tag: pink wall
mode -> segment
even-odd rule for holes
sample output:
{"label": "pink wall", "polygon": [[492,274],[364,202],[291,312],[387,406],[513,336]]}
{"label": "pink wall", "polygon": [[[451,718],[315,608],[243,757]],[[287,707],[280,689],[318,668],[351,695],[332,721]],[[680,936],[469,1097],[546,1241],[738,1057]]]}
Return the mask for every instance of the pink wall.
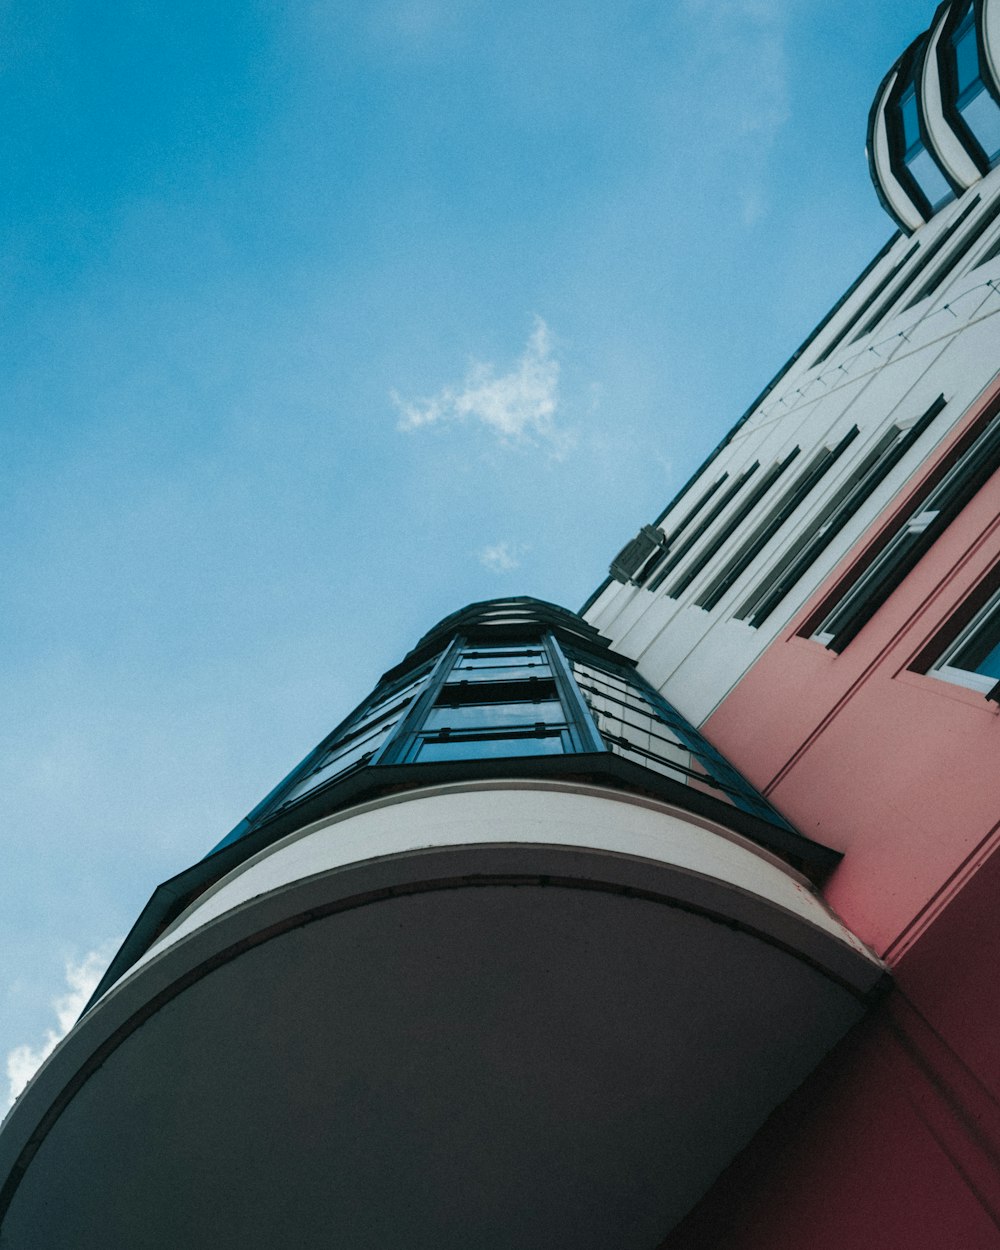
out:
{"label": "pink wall", "polygon": [[[907,670],[971,591],[1000,560],[1000,476],[991,479],[840,656],[797,633],[823,597],[818,595],[739,683],[703,727],[708,737],[806,834],[846,852],[845,859],[828,884],[827,898],[852,929],[893,961],[915,940],[962,880],[1000,842],[1000,708],[976,692]],[[869,543],[896,514],[906,511],[917,484],[916,478],[866,537]],[[985,401],[960,424],[949,444],[984,410]]]}
{"label": "pink wall", "polygon": [[[840,657],[795,634],[823,598],[820,593],[734,690],[704,727],[709,736],[805,832],[847,852],[827,889],[829,900],[851,926],[890,960],[897,987],[875,1015],[845,1041],[774,1117],[665,1245],[674,1250],[996,1250],[1000,1241],[1000,710],[979,694],[908,670],[968,595],[1000,561],[1000,480],[1000,473],[990,480]],[[880,524],[908,507],[917,479],[899,496]],[[996,398],[991,394],[955,431],[955,438]]]}
{"label": "pink wall", "polygon": [[1000,856],[993,856],[951,901],[896,966],[897,989],[873,1017],[856,1030],[776,1114],[664,1246],[672,1250],[995,1250],[1000,1244],[1000,950],[997,901],[1000,897]]}

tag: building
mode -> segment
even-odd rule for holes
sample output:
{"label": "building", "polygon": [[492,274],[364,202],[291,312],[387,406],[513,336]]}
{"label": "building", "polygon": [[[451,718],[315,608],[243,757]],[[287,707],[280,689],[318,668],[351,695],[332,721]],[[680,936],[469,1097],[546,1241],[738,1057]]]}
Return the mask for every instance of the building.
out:
{"label": "building", "polygon": [[1000,694],[1000,0],[951,0],[878,87],[868,127],[872,180],[899,231],[665,511],[624,547],[581,615],[527,598],[475,604],[438,623],[323,742],[201,861],[157,889],[80,1021],[35,1077],[0,1133],[0,1245],[8,1249],[305,1246],[653,1250],[863,1247],[979,1250],[1000,1245],[1000,943],[994,911],[1000,795],[993,765]]}
{"label": "building", "polygon": [[1000,789],[994,768],[1000,675],[1000,212],[999,3],[941,4],[928,31],[903,54],[877,92],[869,123],[869,152],[875,189],[901,229],[662,516],[624,549],[585,613],[802,832],[844,853],[822,892],[835,911],[890,967],[896,987],[866,1023],[812,1076],[667,1243],[670,1247],[1000,1246],[999,938],[995,910]]}

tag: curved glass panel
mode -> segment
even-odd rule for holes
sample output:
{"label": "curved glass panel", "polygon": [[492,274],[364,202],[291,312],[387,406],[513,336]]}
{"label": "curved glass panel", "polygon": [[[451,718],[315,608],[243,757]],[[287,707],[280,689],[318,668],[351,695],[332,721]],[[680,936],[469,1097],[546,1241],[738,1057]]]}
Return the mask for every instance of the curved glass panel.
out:
{"label": "curved glass panel", "polygon": [[511,734],[500,737],[465,737],[456,735],[445,738],[420,738],[411,759],[423,762],[561,754],[568,749],[564,734],[557,731],[542,734],[532,733]]}
{"label": "curved glass panel", "polygon": [[899,101],[900,129],[903,146],[903,161],[908,171],[930,204],[935,212],[954,197],[954,192],[942,171],[926,148],[921,135],[915,84],[911,82],[904,90]]}
{"label": "curved glass panel", "polygon": [[973,4],[969,1],[950,41],[950,58],[956,107],[964,122],[982,148],[991,166],[995,165],[1000,157],[1000,108],[982,78],[979,46]]}

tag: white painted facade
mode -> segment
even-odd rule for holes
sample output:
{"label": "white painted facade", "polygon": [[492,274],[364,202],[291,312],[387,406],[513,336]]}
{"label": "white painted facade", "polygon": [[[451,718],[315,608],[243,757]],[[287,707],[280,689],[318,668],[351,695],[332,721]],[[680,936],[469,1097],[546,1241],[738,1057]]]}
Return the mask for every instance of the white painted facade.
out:
{"label": "white painted facade", "polygon": [[[1000,214],[965,252],[964,244],[1000,206],[1000,170],[995,170],[972,190],[940,212],[911,239],[901,235],[773,389],[664,516],[658,527],[667,537],[723,472],[732,480],[757,460],[760,473],[799,445],[798,458],[677,599],[669,597],[671,586],[689,563],[714,542],[755,482],[752,477],[658,590],[610,581],[584,615],[612,640],[613,646],[638,661],[640,672],[695,723],[700,725],[792,618],[916,470],[996,377],[1000,362],[1000,255],[980,263],[1000,241]],[[801,541],[804,530],[888,429],[912,426],[942,393],[947,405],[760,628],[733,617],[772,565]],[[855,424],[861,432],[833,468],[795,510],[722,600],[708,613],[695,603],[822,446],[832,447]],[[932,293],[914,303],[914,297],[943,265],[948,271]],[[938,251],[934,250],[977,195],[980,200]],[[906,256],[906,262],[872,302],[871,297]],[[886,312],[866,334],[861,331],[881,307]]]}

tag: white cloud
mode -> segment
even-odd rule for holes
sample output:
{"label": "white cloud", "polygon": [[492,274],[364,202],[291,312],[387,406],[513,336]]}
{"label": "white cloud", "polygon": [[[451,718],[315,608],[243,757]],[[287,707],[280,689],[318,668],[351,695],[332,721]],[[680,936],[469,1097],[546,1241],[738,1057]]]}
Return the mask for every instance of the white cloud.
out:
{"label": "white cloud", "polygon": [[37,1070],[75,1023],[98,983],[120,943],[119,939],[104,944],[99,949],[91,951],[79,962],[67,961],[65,968],[66,992],[52,999],[52,1007],[56,1017],[58,1027],[48,1029],[42,1042],[37,1046],[25,1044],[13,1048],[6,1056],[6,1072],[8,1091],[5,1109],[9,1108]]}
{"label": "white cloud", "polygon": [[433,397],[415,403],[404,401],[393,391],[392,398],[401,415],[398,428],[407,431],[445,422],[474,420],[490,430],[505,445],[547,443],[556,454],[565,454],[572,442],[572,436],[556,424],[560,367],[553,354],[551,334],[543,319],[536,317],[533,330],[521,356],[510,371],[497,377],[494,364],[473,361],[462,384],[446,386]]}
{"label": "white cloud", "polygon": [[479,553],[479,560],[482,565],[492,571],[503,573],[512,571],[520,567],[522,549],[513,544],[504,541],[483,548]]}

